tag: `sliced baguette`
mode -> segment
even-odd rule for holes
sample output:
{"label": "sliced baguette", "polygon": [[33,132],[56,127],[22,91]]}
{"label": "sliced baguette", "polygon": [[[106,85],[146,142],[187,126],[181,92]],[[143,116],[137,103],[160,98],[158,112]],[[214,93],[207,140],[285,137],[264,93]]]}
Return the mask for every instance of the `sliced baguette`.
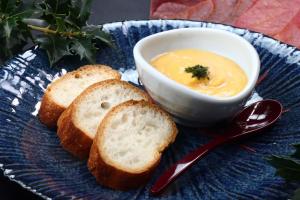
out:
{"label": "sliced baguette", "polygon": [[133,189],[145,184],[160,161],[161,155],[165,148],[174,141],[177,134],[177,129],[175,124],[169,115],[163,111],[157,106],[144,101],[128,101],[115,107],[105,116],[100,125],[92,145],[88,162],[88,167],[91,172],[99,183],[111,188],[123,190]]}
{"label": "sliced baguette", "polygon": [[101,121],[111,108],[121,103],[132,99],[135,100],[142,100],[149,101],[150,99],[148,95],[143,91],[124,81],[116,80],[107,80],[92,85],[79,95],[61,116],[58,121],[58,128],[57,133],[63,147],[72,154],[82,159],[88,157],[91,146],[98,127]]}
{"label": "sliced baguette", "polygon": [[64,75],[60,78],[52,83],[48,86],[42,99],[41,106],[39,112],[39,117],[40,121],[50,128],[55,128],[59,117],[61,114],[81,92],[89,86],[97,82],[109,79],[120,79],[121,77],[119,73],[111,68],[107,66],[101,65],[86,65],[74,71],[68,73]]}

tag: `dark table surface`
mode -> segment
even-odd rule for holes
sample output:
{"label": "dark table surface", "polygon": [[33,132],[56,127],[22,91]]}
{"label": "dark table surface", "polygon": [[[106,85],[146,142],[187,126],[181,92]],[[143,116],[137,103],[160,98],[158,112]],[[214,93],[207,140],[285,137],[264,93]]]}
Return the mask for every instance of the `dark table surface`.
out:
{"label": "dark table surface", "polygon": [[[92,10],[92,14],[90,18],[90,23],[95,24],[101,24],[111,22],[129,20],[136,19],[148,19],[149,15],[149,10],[150,0],[94,0]],[[24,189],[19,185],[17,183],[11,182],[5,177],[3,175],[2,171],[0,171],[0,200],[15,200],[22,199],[26,200],[28,199],[37,200],[41,199],[41,198],[31,193]]]}

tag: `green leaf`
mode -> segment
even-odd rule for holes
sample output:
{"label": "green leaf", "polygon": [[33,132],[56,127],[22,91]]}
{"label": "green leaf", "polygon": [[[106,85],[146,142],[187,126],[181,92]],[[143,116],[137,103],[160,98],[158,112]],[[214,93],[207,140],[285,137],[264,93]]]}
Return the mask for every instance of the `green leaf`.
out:
{"label": "green leaf", "polygon": [[65,56],[71,55],[69,47],[71,42],[67,39],[62,37],[60,37],[57,35],[51,35],[49,36],[43,36],[39,37],[34,41],[37,43],[38,43],[40,48],[46,50],[49,60],[49,62],[51,66],[56,63],[60,60]]}
{"label": "green leaf", "polygon": [[[78,55],[82,59],[86,59],[90,62],[95,62],[95,57],[97,49],[99,43],[104,43],[111,46],[112,42],[110,35],[104,32],[100,26],[93,26],[87,25],[87,21],[90,15],[90,11],[92,0],[24,0],[24,2],[21,0],[2,0],[0,3],[0,44],[5,48],[0,48],[0,61],[11,57],[22,49],[30,39],[41,48],[47,52],[50,65],[53,65],[65,56],[74,55]],[[31,32],[32,31],[38,32],[40,34],[35,34],[35,39],[33,40]]]}
{"label": "green leaf", "polygon": [[56,17],[56,31],[60,32],[64,32],[66,30],[66,26],[64,20],[60,17]]}
{"label": "green leaf", "polygon": [[31,5],[33,3],[29,0],[25,4],[20,0],[9,0],[4,1],[0,1],[0,43],[2,47],[0,51],[0,61],[2,62],[11,57],[15,54],[19,52],[26,44],[31,37],[31,32],[23,21],[22,22],[23,18],[31,16],[33,12]]}
{"label": "green leaf", "polygon": [[300,159],[300,144],[294,144],[293,147],[297,150],[293,153],[295,154],[292,154],[292,158],[293,157],[297,159]]}
{"label": "green leaf", "polygon": [[[41,47],[47,51],[51,65],[55,63],[65,55],[78,55],[82,59],[87,59],[89,62],[94,63],[97,49],[95,45],[101,42],[110,45],[111,41],[110,35],[102,31],[101,26],[88,26],[86,22],[90,15],[90,9],[92,0],[65,0],[61,1],[55,0],[42,0],[40,3],[36,4],[38,9],[43,13],[41,18],[47,22],[50,26],[45,28],[45,33],[51,32],[51,34],[44,34],[42,41],[36,40]],[[64,38],[64,44],[68,46],[57,48],[58,45],[52,40],[59,37]],[[59,52],[55,55],[54,45]],[[47,40],[44,38],[51,37]]]}
{"label": "green leaf", "polygon": [[3,25],[4,31],[4,33],[7,40],[9,41],[11,37],[11,33],[14,27],[15,28],[17,25],[17,23],[15,18],[9,18],[11,19],[7,19],[4,23],[4,27]]}
{"label": "green leaf", "polygon": [[300,200],[300,188],[298,188],[295,192],[293,197],[292,200]]}
{"label": "green leaf", "polygon": [[45,14],[52,14],[50,15],[57,14],[62,14],[67,15],[65,14],[69,11],[70,1],[72,0],[43,0],[36,2],[36,8],[37,8],[45,12]]}
{"label": "green leaf", "polygon": [[102,42],[111,47],[113,46],[112,44],[112,40],[111,35],[103,31],[101,26],[89,25],[90,26],[85,26],[82,28],[82,32],[83,31],[90,35],[93,35],[94,39],[98,40]]}
{"label": "green leaf", "polygon": [[68,16],[68,20],[80,26],[84,26],[88,23],[86,23],[90,15],[90,11],[92,0],[71,0],[71,2],[70,11]]}
{"label": "green leaf", "polygon": [[80,12],[78,17],[83,21],[87,21],[90,15],[90,11],[92,2],[92,0],[81,0],[81,7]]}
{"label": "green leaf", "polygon": [[32,0],[27,0],[24,2],[21,0],[1,0],[0,3],[0,13],[3,13],[7,15],[14,16],[17,14],[15,13],[29,13],[30,16],[32,12],[32,8],[31,10],[33,4]]}
{"label": "green leaf", "polygon": [[70,20],[69,18],[65,18],[65,20],[64,20],[66,24],[67,24],[71,27],[75,28],[76,30],[80,30],[80,26],[71,21]]}
{"label": "green leaf", "polygon": [[277,169],[276,174],[288,180],[293,181],[299,181],[300,179],[300,164],[299,162],[294,160],[289,157],[272,156],[268,161],[271,165]]}
{"label": "green leaf", "polygon": [[4,13],[9,13],[13,12],[17,9],[19,4],[20,4],[20,1],[14,0],[1,0],[0,3],[1,11]]}
{"label": "green leaf", "polygon": [[96,50],[97,50],[92,42],[90,38],[83,38],[81,39],[77,39],[73,41],[71,47],[71,51],[78,55],[79,55],[81,60],[85,58],[86,59],[91,63],[95,63],[96,57]]}
{"label": "green leaf", "polygon": [[294,193],[294,195],[292,199],[293,200],[300,200],[300,188],[298,188]]}

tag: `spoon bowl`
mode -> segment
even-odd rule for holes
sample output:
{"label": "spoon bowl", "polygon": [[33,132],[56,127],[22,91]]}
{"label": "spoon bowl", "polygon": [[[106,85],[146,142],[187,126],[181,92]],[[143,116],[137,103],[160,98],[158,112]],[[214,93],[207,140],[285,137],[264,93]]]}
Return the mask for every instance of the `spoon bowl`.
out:
{"label": "spoon bowl", "polygon": [[228,129],[226,135],[233,137],[237,137],[239,139],[244,136],[251,136],[252,132],[254,134],[260,133],[264,130],[269,127],[276,122],[282,113],[283,107],[279,102],[275,100],[267,99],[268,100],[263,100],[252,104],[245,108],[235,116],[230,124]]}
{"label": "spoon bowl", "polygon": [[159,194],[171,183],[180,175],[182,174],[190,167],[206,155],[215,148],[219,146],[230,142],[234,142],[242,139],[246,137],[252,136],[258,133],[263,133],[262,131],[269,127],[277,121],[281,115],[283,110],[281,103],[275,100],[268,99],[256,102],[246,107],[234,117],[232,121],[227,128],[226,133],[221,135],[217,137],[207,144],[198,148],[185,156],[175,164],[174,164],[160,176],[151,189],[151,194],[155,195]]}

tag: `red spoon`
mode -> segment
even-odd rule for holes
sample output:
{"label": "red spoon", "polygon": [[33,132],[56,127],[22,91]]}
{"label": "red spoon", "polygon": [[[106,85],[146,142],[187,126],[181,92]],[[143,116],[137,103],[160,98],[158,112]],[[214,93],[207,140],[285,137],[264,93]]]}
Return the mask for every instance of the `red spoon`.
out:
{"label": "red spoon", "polygon": [[262,100],[251,105],[245,108],[239,113],[235,116],[231,123],[226,131],[226,133],[219,136],[207,144],[198,148],[184,157],[175,164],[173,165],[160,176],[154,185],[151,189],[151,193],[154,195],[160,194],[162,191],[180,175],[184,173],[186,170],[211,151],[215,148],[219,146],[227,143],[236,141],[253,135],[268,127],[274,123],[281,115],[283,108],[279,102],[275,100]]}

